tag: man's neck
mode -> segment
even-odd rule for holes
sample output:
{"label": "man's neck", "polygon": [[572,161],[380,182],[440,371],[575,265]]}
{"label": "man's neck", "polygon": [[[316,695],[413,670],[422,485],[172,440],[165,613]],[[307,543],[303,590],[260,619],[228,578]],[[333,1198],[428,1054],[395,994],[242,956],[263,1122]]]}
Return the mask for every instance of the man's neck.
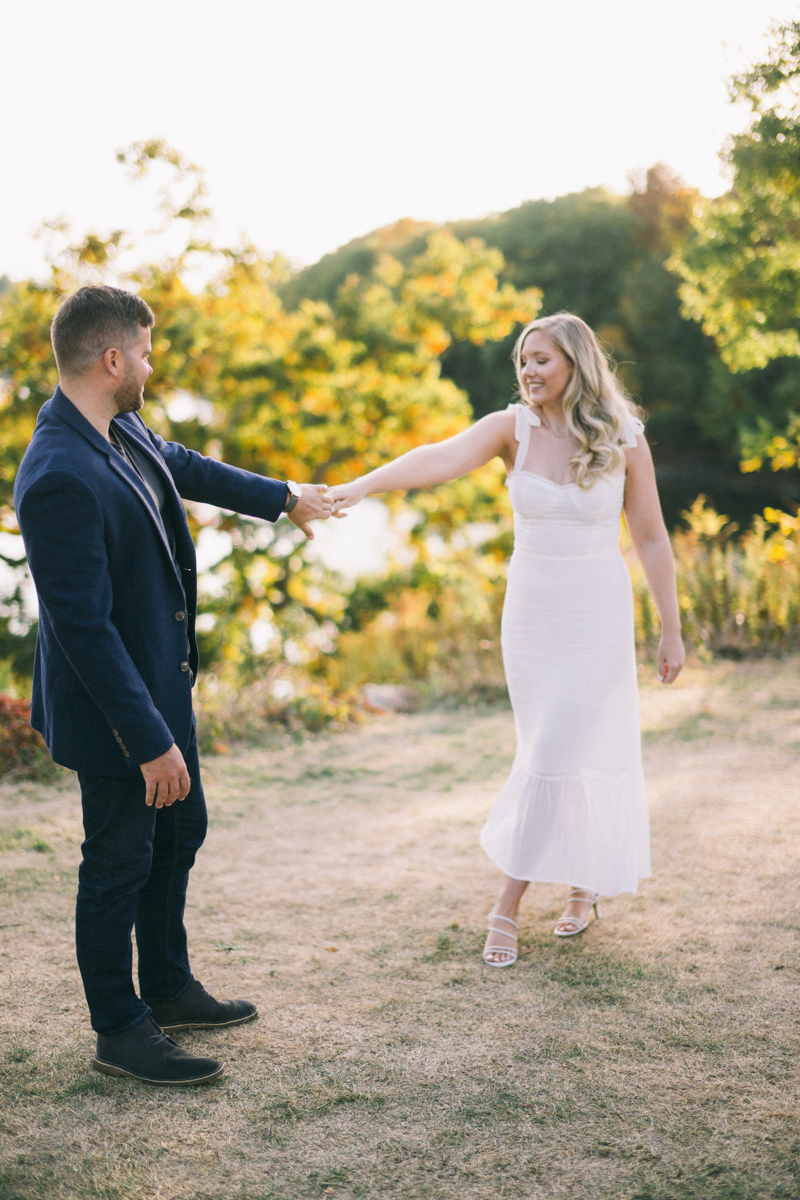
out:
{"label": "man's neck", "polygon": [[80,379],[65,379],[60,381],[60,387],[63,394],[85,418],[106,440],[110,440],[109,429],[111,419],[118,414],[112,398],[101,390]]}

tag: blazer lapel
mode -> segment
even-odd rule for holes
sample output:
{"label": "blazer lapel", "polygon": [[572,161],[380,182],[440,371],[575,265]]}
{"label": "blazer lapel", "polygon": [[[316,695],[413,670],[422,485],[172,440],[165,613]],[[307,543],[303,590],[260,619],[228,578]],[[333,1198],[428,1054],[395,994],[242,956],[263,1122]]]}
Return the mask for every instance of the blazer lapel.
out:
{"label": "blazer lapel", "polygon": [[[149,491],[137,472],[133,470],[115,448],[95,428],[72,403],[58,387],[49,404],[50,412],[66,422],[105,456],[112,470],[132,488],[143,504],[173,567],[176,576],[183,585],[168,542],[162,520],[154,505]],[[168,477],[170,491],[177,493],[171,478],[161,462],[162,474]],[[142,440],[139,436],[136,440],[137,448],[142,448]],[[127,422],[124,427],[126,434],[132,430]]]}

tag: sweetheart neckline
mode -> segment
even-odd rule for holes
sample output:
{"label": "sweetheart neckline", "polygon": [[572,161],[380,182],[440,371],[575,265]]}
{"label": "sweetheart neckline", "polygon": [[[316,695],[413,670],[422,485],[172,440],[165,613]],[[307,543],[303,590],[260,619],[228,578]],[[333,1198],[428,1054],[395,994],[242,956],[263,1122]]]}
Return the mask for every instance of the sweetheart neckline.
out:
{"label": "sweetheart neckline", "polygon": [[[514,475],[524,474],[563,490],[578,487],[577,481],[565,484],[561,484],[537,473],[522,469],[514,469],[506,475],[507,481]],[[605,477],[601,476],[597,482],[602,481],[609,482],[617,476],[609,477]],[[623,479],[626,474],[623,472]]]}
{"label": "sweetheart neckline", "polygon": [[555,481],[534,472],[523,469],[515,469],[508,473],[507,479],[516,474],[525,474],[561,489],[565,489],[579,486],[576,482],[560,484]]}

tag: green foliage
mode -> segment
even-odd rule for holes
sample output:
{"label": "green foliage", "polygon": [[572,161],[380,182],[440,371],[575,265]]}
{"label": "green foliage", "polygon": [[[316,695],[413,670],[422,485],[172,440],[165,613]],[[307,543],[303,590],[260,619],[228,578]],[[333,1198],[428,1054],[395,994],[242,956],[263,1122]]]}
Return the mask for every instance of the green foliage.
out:
{"label": "green foliage", "polygon": [[[544,292],[544,311],[551,312],[568,307],[598,327],[616,324],[625,270],[640,254],[633,235],[637,221],[616,198],[601,188],[551,201],[532,201],[499,216],[473,221],[453,222],[448,228],[462,241],[477,239],[501,252],[504,262],[500,278],[519,289],[535,289]],[[354,273],[366,275],[372,272],[385,244],[390,244],[398,260],[406,261],[418,254],[430,227],[403,220],[352,243],[296,275],[281,288],[289,303],[298,303],[301,297],[323,298],[332,302],[347,277]],[[516,387],[509,354],[519,328],[517,324],[502,341],[478,346],[457,334],[443,355],[443,371],[467,391],[476,417],[503,406],[513,398]]]}
{"label": "green foliage", "polygon": [[[686,643],[706,657],[716,654],[733,658],[796,649],[800,643],[800,519],[770,507],[741,535],[737,524],[708,505],[703,495],[683,515],[687,526],[674,534],[672,541],[676,565],[679,602]],[[629,566],[633,577],[637,634],[641,649],[654,648],[659,622],[640,567],[630,556]]]}
{"label": "green foliage", "polygon": [[287,310],[296,309],[304,299],[333,303],[340,288],[350,275],[357,275],[363,278],[371,274],[380,255],[388,253],[404,261],[423,250],[427,234],[437,228],[433,223],[403,219],[354,240],[335,251],[325,255],[317,262],[292,275],[281,283],[279,293]]}
{"label": "green foliage", "polygon": [[[454,337],[476,346],[500,338],[537,312],[540,296],[499,281],[503,255],[474,239],[463,242],[444,229],[423,235],[417,252],[402,262],[389,252],[390,241],[378,247],[368,274],[348,274],[330,302],[305,300],[288,313],[278,293],[286,268],[280,259],[264,260],[253,247],[217,250],[197,234],[208,214],[202,173],[163,141],[140,142],[117,156],[138,179],[154,168],[168,174],[158,204],[167,223],[183,222],[189,237],[178,257],[142,265],[120,279],[137,288],[156,313],[147,421],[164,436],[245,469],[278,477],[333,483],[351,478],[421,443],[443,439],[463,429],[470,419],[466,396],[440,372],[439,357]],[[210,580],[201,580],[203,654],[241,677],[264,671],[290,639],[301,657],[313,658],[326,623],[338,620],[345,606],[341,586],[317,564],[306,560],[302,536],[295,529],[190,507],[195,533],[205,522],[230,536],[230,550]],[[0,504],[10,505],[15,472],[33,430],[38,409],[57,381],[47,333],[60,298],[86,281],[114,280],[118,254],[127,244],[122,230],[103,236],[92,232],[74,244],[55,226],[65,244],[53,258],[49,280],[16,283],[0,299]],[[446,526],[469,512],[475,519],[491,513],[500,491],[498,472],[488,470],[453,488],[454,505],[446,489],[425,496],[424,522]],[[274,649],[268,655],[254,651],[250,631],[256,621],[274,631]],[[200,271],[208,281],[197,290],[188,284]],[[14,659],[20,665],[30,648],[27,642]],[[3,527],[14,530],[10,512]]]}
{"label": "green foliage", "polygon": [[[409,571],[389,573],[383,580],[362,582],[350,595],[336,654],[319,663],[318,670],[331,686],[355,688],[365,682],[410,682],[432,695],[478,696],[503,688],[498,633],[505,587],[505,566],[512,536],[508,530],[476,550],[454,549],[437,561],[419,560]],[[800,517],[768,507],[742,535],[736,522],[715,511],[702,495],[683,515],[684,526],[672,538],[683,626],[688,647],[706,657],[717,655],[739,657],[796,649],[800,644]],[[626,539],[622,544],[633,579],[636,637],[640,659],[654,656],[660,623],[641,569]]]}
{"label": "green foliage", "polygon": [[420,686],[430,696],[457,695],[464,699],[504,691],[499,641],[499,626],[505,589],[506,565],[510,535],[506,532],[475,550],[455,541],[447,552],[432,558],[422,548],[417,562],[408,570],[392,572],[382,579],[362,582],[350,594],[335,654],[320,659],[315,670],[335,689],[356,689],[366,682],[409,683]]}
{"label": "green foliage", "polygon": [[[437,560],[420,559],[412,568],[359,584],[349,596],[336,653],[318,663],[317,669],[333,688],[356,688],[367,681],[413,683],[429,695],[479,696],[503,690],[498,633],[511,535],[508,530],[476,550],[454,549]],[[768,507],[742,535],[736,522],[715,511],[702,495],[683,515],[684,524],[672,538],[677,570],[678,593],[687,645],[702,656],[740,657],[792,650],[800,646],[800,517]],[[636,637],[640,659],[653,658],[659,635],[659,620],[641,569],[626,539],[622,544],[633,579]]]}
{"label": "green foliage", "polygon": [[[475,549],[452,543],[449,551],[432,559],[423,552],[411,568],[390,571],[384,578],[362,581],[352,590],[343,611],[335,652],[322,655],[310,666],[312,685],[297,674],[296,692],[276,697],[272,682],[280,670],[242,690],[211,675],[201,683],[198,720],[204,747],[224,751],[231,740],[262,738],[265,724],[280,725],[291,731],[345,725],[361,717],[360,690],[365,683],[408,683],[427,701],[455,696],[460,701],[494,698],[505,693],[498,633],[512,533],[501,526],[501,535]],[[714,510],[702,495],[683,515],[685,525],[672,536],[679,598],[687,646],[706,660],[716,655],[735,658],[791,651],[800,647],[800,518],[770,507],[742,535],[736,522]],[[624,537],[623,550],[632,576],[637,650],[641,662],[653,660],[660,624],[641,568]]]}
{"label": "green foliage", "polygon": [[800,416],[791,412],[784,433],[777,433],[772,423],[764,417],[760,418],[756,428],[747,431],[742,440],[743,459],[740,465],[742,472],[748,473],[760,470],[767,459],[773,471],[789,470],[797,466],[800,461]]}
{"label": "green foliage", "polygon": [[[598,188],[548,201],[532,201],[497,216],[447,226],[460,239],[478,238],[504,255],[499,281],[542,291],[542,311],[574,310],[596,329],[620,365],[620,375],[648,412],[648,433],[657,466],[662,500],[669,525],[679,524],[681,511],[702,491],[745,523],[766,505],[784,506],[800,498],[800,480],[760,476],[740,477],[738,468],[740,436],[764,417],[780,428],[800,386],[800,364],[785,359],[765,370],[732,373],[721,360],[713,342],[694,321],[682,314],[676,277],[667,264],[690,236],[701,197],[660,163],[632,181],[631,191],[625,198]],[[422,251],[431,228],[404,220],[350,244],[277,286],[289,305],[298,305],[303,297],[333,302],[348,277],[370,275],[387,245],[397,261],[407,263]],[[504,338],[478,344],[455,334],[440,356],[442,374],[467,393],[474,417],[504,407],[515,398],[516,383],[510,357],[518,325]]]}
{"label": "green foliage", "polygon": [[[619,361],[624,381],[645,405],[669,515],[676,517],[707,478],[710,494],[745,525],[756,507],[770,506],[743,537],[702,498],[685,515],[689,526],[675,534],[681,601],[691,638],[707,652],[746,653],[795,644],[799,626],[792,518],[793,477],[754,472],[768,458],[774,470],[800,463],[800,422],[780,434],[800,382],[800,362],[773,362],[765,369],[731,373],[697,324],[682,315],[671,267],[696,251],[703,200],[663,166],[653,167],[624,198],[596,188],[554,201],[534,201],[492,218],[440,227],[405,221],[358,240],[293,278],[280,258],[265,259],[251,246],[217,249],[199,235],[208,214],[202,173],[168,146],[151,140],[118,155],[136,179],[156,169],[167,176],[157,203],[166,223],[188,231],[183,251],[121,275],[117,266],[127,236],[119,230],[70,242],[67,231],[52,229],[64,242],[46,281],[22,281],[0,292],[0,524],[13,533],[10,489],[41,403],[57,382],[47,329],[61,297],[86,280],[121,280],[138,288],[157,314],[147,420],[161,435],[254,472],[332,483],[360,474],[418,444],[442,439],[464,428],[472,415],[506,405],[515,393],[509,350],[521,324],[540,312],[571,308],[590,322]],[[408,498],[417,513],[415,565],[350,589],[309,556],[295,529],[188,505],[195,534],[210,526],[230,539],[222,561],[201,580],[201,652],[218,673],[200,702],[204,746],[219,746],[271,721],[292,730],[344,724],[358,717],[357,689],[365,682],[412,682],[431,694],[476,694],[503,686],[497,635],[511,535],[508,503],[497,463],[464,480]],[[0,655],[10,681],[29,672],[35,629],[27,627],[20,589],[0,607]],[[763,141],[756,125],[731,152],[743,177],[758,179]],[[652,647],[658,621],[634,564],[639,647]],[[741,435],[749,457],[738,510],[727,505]],[[491,522],[486,544],[474,551],[459,531],[480,521]],[[768,89],[755,76],[740,83],[762,108]],[[294,669],[292,695],[272,689],[288,662]],[[435,555],[427,539],[433,532],[446,538]]]}
{"label": "green foliage", "polygon": [[[195,223],[203,221],[211,216],[211,210],[204,202],[207,196],[207,189],[203,171],[195,164],[187,160],[177,151],[162,139],[151,139],[139,142],[119,151],[116,156],[118,162],[128,167],[130,177],[134,180],[144,179],[155,164],[163,164],[171,168],[169,182],[162,187],[159,196],[159,208],[165,220],[165,226],[176,219]],[[189,184],[188,194],[176,199],[175,188]]]}
{"label": "green foliage", "polygon": [[284,677],[281,681],[290,685],[283,690],[273,687],[279,672],[285,677],[285,670],[276,665],[273,670],[243,687],[214,673],[201,676],[195,700],[198,742],[201,753],[227,754],[231,743],[241,742],[263,744],[266,729],[283,730],[294,735],[326,729],[343,729],[362,721],[365,711],[363,698],[354,690],[336,691],[320,679],[298,678],[297,687]]}
{"label": "green foliage", "polygon": [[798,303],[800,276],[800,21],[794,20],[774,27],[774,41],[767,58],[731,80],[731,99],[748,102],[754,115],[747,129],[731,139],[725,155],[732,172],[732,189],[720,199],[699,202],[693,217],[694,237],[673,256],[672,265],[684,280],[680,291],[686,313],[703,324],[704,331],[715,339],[724,361],[733,372],[763,367],[771,360],[787,356],[800,356],[800,310]]}
{"label": "green foliage", "polygon": [[[634,236],[636,220],[617,197],[599,187],[551,201],[530,201],[506,213],[479,221],[459,221],[452,227],[459,236],[478,236],[502,251],[506,262],[503,278],[519,286],[541,288],[543,295],[542,312],[551,313],[567,309],[583,317],[616,350],[621,349],[620,303],[626,275],[641,255]],[[443,370],[470,393],[476,416],[503,407],[516,397],[516,380],[510,359],[517,330],[502,343],[475,350],[464,344],[455,345],[443,358]]]}

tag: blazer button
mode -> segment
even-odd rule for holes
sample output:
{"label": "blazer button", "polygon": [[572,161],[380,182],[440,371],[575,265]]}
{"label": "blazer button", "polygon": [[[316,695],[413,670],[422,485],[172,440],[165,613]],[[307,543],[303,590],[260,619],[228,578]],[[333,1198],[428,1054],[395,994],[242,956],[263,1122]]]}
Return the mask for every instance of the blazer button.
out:
{"label": "blazer button", "polygon": [[183,661],[180,665],[180,669],[184,672],[189,670],[189,665],[190,665],[188,661]]}
{"label": "blazer button", "polygon": [[175,613],[175,619],[178,621],[183,621],[185,618],[185,613],[180,610]]}

